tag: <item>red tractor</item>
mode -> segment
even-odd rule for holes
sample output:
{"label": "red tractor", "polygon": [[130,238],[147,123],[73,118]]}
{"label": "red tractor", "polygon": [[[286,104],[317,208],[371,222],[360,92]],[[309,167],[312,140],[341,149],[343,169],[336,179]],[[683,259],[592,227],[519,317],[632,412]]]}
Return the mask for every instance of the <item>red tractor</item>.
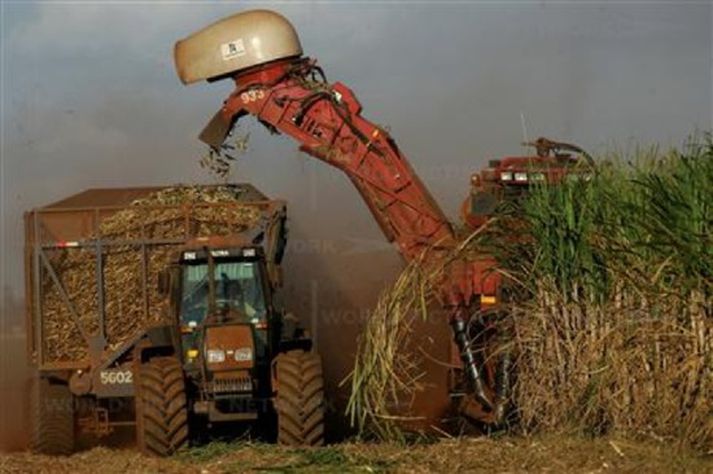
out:
{"label": "red tractor", "polygon": [[[218,153],[239,118],[252,115],[272,132],[288,135],[298,142],[302,151],[343,171],[358,190],[388,240],[396,243],[405,261],[424,258],[424,265],[441,265],[459,243],[452,226],[386,130],[362,117],[360,104],[352,91],[341,82],[329,83],[315,60],[304,56],[297,33],[287,19],[272,11],[255,10],[239,13],[216,22],[178,42],[175,48],[175,63],[178,75],[184,84],[225,79],[234,80],[235,89],[199,137]],[[494,258],[484,255],[449,262],[440,299],[448,310],[457,357],[465,395],[461,397],[460,411],[470,419],[495,425],[502,421],[508,398],[508,357],[494,370],[474,351],[467,329],[471,316],[498,305],[501,282]],[[562,144],[539,139],[538,157],[505,158],[471,179],[474,187],[466,214],[466,221],[475,226],[492,211],[493,196],[541,179],[561,179],[575,158],[563,155],[557,151],[582,151]]]}

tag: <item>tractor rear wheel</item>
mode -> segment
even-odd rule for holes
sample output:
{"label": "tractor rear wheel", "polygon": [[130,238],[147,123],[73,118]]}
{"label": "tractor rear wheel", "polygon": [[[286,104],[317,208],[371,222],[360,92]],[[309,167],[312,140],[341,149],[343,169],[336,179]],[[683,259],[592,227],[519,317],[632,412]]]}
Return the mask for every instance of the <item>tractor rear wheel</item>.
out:
{"label": "tractor rear wheel", "polygon": [[36,378],[31,399],[33,420],[31,443],[32,451],[43,454],[58,455],[69,455],[74,451],[75,437],[74,414],[74,398],[67,385],[50,383],[48,379],[41,377]]}
{"label": "tractor rear wheel", "polygon": [[174,357],[155,357],[139,365],[136,378],[136,419],[137,443],[140,450],[144,453],[159,456],[168,456],[188,444],[188,419],[186,394],[183,370],[180,361]]}
{"label": "tractor rear wheel", "polygon": [[279,355],[276,360],[276,368],[277,390],[276,405],[278,428],[278,443],[290,446],[320,446],[324,444],[324,386],[321,359],[317,353],[294,350]]}

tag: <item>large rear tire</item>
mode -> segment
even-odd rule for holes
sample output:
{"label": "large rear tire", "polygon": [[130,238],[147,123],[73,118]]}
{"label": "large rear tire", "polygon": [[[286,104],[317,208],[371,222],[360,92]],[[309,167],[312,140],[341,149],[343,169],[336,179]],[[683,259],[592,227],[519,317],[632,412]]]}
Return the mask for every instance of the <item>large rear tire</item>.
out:
{"label": "large rear tire", "polygon": [[74,412],[74,398],[67,385],[50,383],[48,379],[37,376],[31,400],[33,421],[31,441],[31,448],[33,452],[52,455],[69,455],[74,451],[75,439]]}
{"label": "large rear tire", "polygon": [[294,350],[279,355],[276,360],[276,376],[278,384],[277,390],[276,405],[278,428],[278,443],[290,446],[320,446],[324,444],[324,386],[321,361],[317,353]]}
{"label": "large rear tire", "polygon": [[136,411],[137,444],[140,450],[146,454],[158,456],[168,456],[187,445],[189,432],[186,394],[183,370],[180,361],[174,357],[155,357],[139,365],[137,376]]}

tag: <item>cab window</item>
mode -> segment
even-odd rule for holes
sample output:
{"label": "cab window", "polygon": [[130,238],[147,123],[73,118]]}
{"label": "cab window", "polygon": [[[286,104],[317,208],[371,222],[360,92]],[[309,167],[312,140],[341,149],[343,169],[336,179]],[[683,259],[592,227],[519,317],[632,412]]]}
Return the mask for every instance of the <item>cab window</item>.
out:
{"label": "cab window", "polygon": [[[216,294],[215,306],[219,309],[225,308],[235,310],[244,315],[247,322],[257,322],[265,318],[266,312],[263,290],[260,265],[256,262],[247,261],[237,262],[224,262],[216,261],[214,267],[214,278]],[[208,263],[199,263],[184,266],[183,273],[182,298],[180,311],[182,324],[201,324],[210,307],[209,296]]]}

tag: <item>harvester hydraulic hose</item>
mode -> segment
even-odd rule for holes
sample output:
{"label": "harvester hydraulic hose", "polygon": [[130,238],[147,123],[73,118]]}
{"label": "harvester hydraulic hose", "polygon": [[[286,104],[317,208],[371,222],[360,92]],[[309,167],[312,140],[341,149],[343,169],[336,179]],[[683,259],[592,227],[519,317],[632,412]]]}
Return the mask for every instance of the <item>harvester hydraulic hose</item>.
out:
{"label": "harvester hydraulic hose", "polygon": [[466,377],[476,397],[481,404],[488,409],[492,409],[493,405],[486,395],[484,391],[482,380],[476,362],[475,357],[466,333],[467,324],[462,318],[456,317],[452,323],[455,341],[458,347],[463,364]]}

